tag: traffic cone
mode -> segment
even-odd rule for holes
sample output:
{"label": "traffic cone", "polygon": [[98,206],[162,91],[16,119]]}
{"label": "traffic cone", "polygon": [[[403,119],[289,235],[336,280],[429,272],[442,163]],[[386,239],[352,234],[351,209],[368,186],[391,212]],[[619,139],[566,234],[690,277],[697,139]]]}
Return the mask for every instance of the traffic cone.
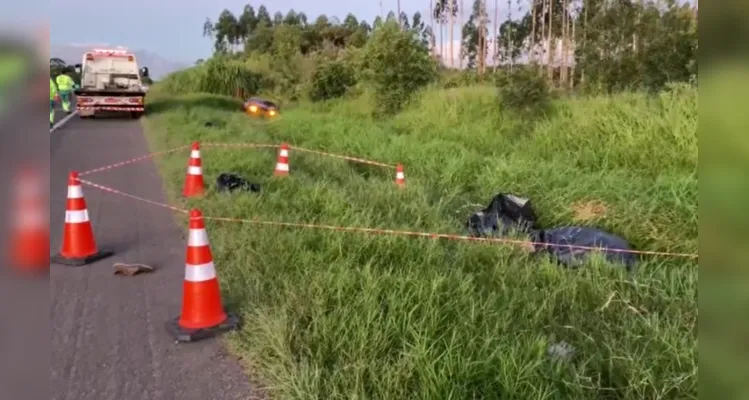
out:
{"label": "traffic cone", "polygon": [[405,179],[403,165],[399,163],[396,168],[396,173],[395,184],[402,187],[405,186]]}
{"label": "traffic cone", "polygon": [[70,172],[68,182],[68,190],[62,248],[60,252],[52,257],[52,262],[72,266],[80,266],[89,264],[112,255],[113,251],[102,251],[97,248],[82,189],[77,172]]}
{"label": "traffic cone", "polygon": [[189,160],[183,192],[183,196],[188,197],[192,197],[202,195],[205,189],[202,172],[202,166],[200,154],[200,146],[198,142],[194,142],[192,146],[191,153]]}
{"label": "traffic cone", "polygon": [[32,170],[26,170],[18,176],[14,186],[15,197],[15,219],[11,233],[10,244],[11,264],[21,272],[39,272],[48,271],[50,261],[49,244],[50,240],[49,233],[49,213],[45,206],[49,202],[42,189],[48,185],[43,185],[38,174]]}
{"label": "traffic cone", "polygon": [[178,342],[186,342],[195,341],[211,337],[223,332],[236,329],[239,323],[238,317],[226,313],[223,308],[219,285],[202,214],[199,210],[193,209],[190,213],[189,231],[186,255],[186,266],[183,287],[182,312],[180,316],[167,322],[167,329]]}
{"label": "traffic cone", "polygon": [[289,156],[289,146],[285,143],[281,145],[281,147],[277,159],[277,161],[274,173],[275,176],[285,176],[289,175],[289,171],[290,171],[288,158]]}

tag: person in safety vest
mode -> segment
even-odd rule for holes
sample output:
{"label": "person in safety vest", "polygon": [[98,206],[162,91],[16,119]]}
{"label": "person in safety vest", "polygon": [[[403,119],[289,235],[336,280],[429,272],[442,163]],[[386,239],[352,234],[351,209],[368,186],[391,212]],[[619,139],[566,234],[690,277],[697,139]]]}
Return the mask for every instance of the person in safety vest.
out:
{"label": "person in safety vest", "polygon": [[70,106],[71,94],[73,90],[75,84],[74,80],[63,71],[61,74],[56,77],[56,82],[62,105],[64,111],[69,114],[71,113]]}
{"label": "person in safety vest", "polygon": [[55,83],[51,77],[50,79],[50,128],[52,128],[54,124],[55,112],[54,108],[55,106],[55,100],[58,95],[58,89]]}

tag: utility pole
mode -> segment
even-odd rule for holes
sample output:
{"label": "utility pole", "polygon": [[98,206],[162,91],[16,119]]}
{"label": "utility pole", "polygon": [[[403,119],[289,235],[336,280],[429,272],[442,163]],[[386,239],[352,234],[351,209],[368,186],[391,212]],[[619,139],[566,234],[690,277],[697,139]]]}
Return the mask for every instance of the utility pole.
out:
{"label": "utility pole", "polygon": [[385,19],[383,5],[382,0],[379,0],[380,16],[382,20],[383,18],[383,24],[384,22],[384,17]]}

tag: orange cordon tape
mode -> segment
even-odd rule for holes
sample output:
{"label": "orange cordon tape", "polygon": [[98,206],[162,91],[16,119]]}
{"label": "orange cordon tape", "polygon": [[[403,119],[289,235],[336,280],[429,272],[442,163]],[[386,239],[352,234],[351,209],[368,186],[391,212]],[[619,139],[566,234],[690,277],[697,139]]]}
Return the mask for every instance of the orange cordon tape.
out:
{"label": "orange cordon tape", "polygon": [[[589,250],[601,250],[600,248],[587,246],[563,245],[554,245],[523,240],[499,238],[490,238],[438,233],[396,230],[376,228],[348,227],[320,224],[299,223],[272,221],[266,221],[255,219],[245,219],[226,217],[217,217],[203,216],[203,220],[210,220],[226,222],[248,223],[273,226],[317,229],[344,232],[353,232],[386,235],[393,235],[464,241],[490,243],[520,245],[524,246],[533,245],[552,247],[564,247],[572,249]],[[81,179],[80,182],[98,189],[142,201],[174,211],[185,214],[190,214],[187,210],[166,204],[153,201],[129,194]],[[697,259],[699,254],[634,250],[606,249],[610,252],[677,258],[686,258]]]}
{"label": "orange cordon tape", "polygon": [[214,143],[200,142],[202,147],[217,147],[240,148],[277,148],[281,145],[271,144],[244,143]]}
{"label": "orange cordon tape", "polygon": [[81,106],[77,106],[77,110],[82,111],[96,110],[107,111],[144,111],[144,107],[132,106],[99,106],[95,107]]}
{"label": "orange cordon tape", "polygon": [[183,209],[166,204],[157,202],[147,199],[126,193],[119,191],[115,189],[94,183],[83,179],[78,179],[81,183],[104,191],[120,195],[151,204],[169,209],[173,211],[188,214],[188,211]]}
{"label": "orange cordon tape", "polygon": [[120,167],[133,163],[144,160],[152,158],[158,156],[163,155],[190,148],[190,145],[187,145],[165,151],[150,153],[144,156],[139,157],[124,161],[102,167],[86,171],[79,173],[79,176],[84,176],[90,174]]}
{"label": "orange cordon tape", "polygon": [[[79,173],[79,177],[124,166],[129,164],[159,156],[168,154],[190,148],[192,145],[185,145],[173,149],[152,153],[139,157],[101,167]],[[289,146],[290,149],[336,158],[359,163],[388,168],[395,168],[395,166],[379,162],[364,159],[320,151],[307,149],[294,146]],[[245,143],[207,143],[201,142],[200,144],[203,148],[208,147],[239,148],[254,148],[258,149],[267,148],[280,148],[281,145],[273,144]]]}
{"label": "orange cordon tape", "polygon": [[290,146],[289,145],[290,149],[326,156],[342,159],[349,161],[372,165],[387,168],[395,168],[395,166],[374,161],[353,157],[320,151],[307,149],[295,146]]}

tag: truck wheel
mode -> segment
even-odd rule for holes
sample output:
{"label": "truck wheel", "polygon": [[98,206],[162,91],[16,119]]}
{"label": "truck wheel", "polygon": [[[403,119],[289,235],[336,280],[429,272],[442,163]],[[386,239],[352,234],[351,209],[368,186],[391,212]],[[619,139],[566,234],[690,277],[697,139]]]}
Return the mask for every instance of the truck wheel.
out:
{"label": "truck wheel", "polygon": [[133,111],[131,112],[130,113],[130,117],[133,119],[139,119],[142,117],[143,113],[144,112],[138,111]]}

